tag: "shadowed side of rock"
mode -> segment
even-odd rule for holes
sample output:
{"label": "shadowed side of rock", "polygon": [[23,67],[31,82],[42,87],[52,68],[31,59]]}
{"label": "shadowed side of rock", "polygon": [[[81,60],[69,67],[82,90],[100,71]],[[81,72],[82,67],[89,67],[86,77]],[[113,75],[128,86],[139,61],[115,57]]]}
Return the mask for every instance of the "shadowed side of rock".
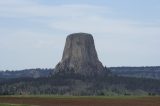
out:
{"label": "shadowed side of rock", "polygon": [[68,35],[68,37],[67,37],[64,50],[62,60],[56,65],[55,69],[55,73],[60,72],[66,72],[68,71],[84,75],[94,75],[102,73],[104,70],[104,68],[101,62],[99,61],[95,47],[94,42],[93,36],[91,34],[83,33],[75,33]]}

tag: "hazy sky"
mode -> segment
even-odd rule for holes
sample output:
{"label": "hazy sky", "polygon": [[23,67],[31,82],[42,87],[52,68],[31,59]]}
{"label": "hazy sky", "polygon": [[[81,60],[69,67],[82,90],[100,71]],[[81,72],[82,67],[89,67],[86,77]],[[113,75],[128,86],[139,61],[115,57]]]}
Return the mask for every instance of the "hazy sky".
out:
{"label": "hazy sky", "polygon": [[91,33],[94,37],[97,51],[100,59],[104,65],[109,66],[155,66],[160,65],[160,0],[0,0],[0,70],[4,70],[9,69],[9,70],[37,68],[53,68],[61,59],[66,37],[68,34],[76,32],[82,32]]}

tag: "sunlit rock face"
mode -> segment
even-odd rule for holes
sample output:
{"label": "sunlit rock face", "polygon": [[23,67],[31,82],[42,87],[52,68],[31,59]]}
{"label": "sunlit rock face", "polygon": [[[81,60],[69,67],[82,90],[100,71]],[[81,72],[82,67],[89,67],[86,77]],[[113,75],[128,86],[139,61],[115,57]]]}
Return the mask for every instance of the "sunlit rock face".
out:
{"label": "sunlit rock face", "polygon": [[64,72],[71,71],[75,73],[86,75],[93,75],[100,74],[103,70],[104,72],[104,68],[101,62],[99,61],[95,47],[94,40],[92,35],[87,33],[75,33],[68,35],[66,41],[64,50],[62,60],[56,65],[55,69],[55,73],[60,72]]}

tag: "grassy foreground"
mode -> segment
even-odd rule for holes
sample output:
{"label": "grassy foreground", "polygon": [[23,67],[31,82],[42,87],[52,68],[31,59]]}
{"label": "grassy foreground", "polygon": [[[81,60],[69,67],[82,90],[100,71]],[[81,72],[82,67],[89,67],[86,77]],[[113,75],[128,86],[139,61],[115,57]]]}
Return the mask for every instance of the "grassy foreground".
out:
{"label": "grassy foreground", "polygon": [[32,106],[30,105],[18,104],[0,104],[0,106]]}
{"label": "grassy foreground", "polygon": [[[64,96],[46,95],[15,95],[13,96],[0,96],[0,102],[0,106],[34,106],[32,105],[41,106],[160,106],[160,97],[158,96],[153,96],[155,97],[149,96]],[[13,105],[16,104],[23,104],[21,103],[25,104],[29,104],[27,105]],[[9,103],[7,104],[1,104],[2,103]]]}

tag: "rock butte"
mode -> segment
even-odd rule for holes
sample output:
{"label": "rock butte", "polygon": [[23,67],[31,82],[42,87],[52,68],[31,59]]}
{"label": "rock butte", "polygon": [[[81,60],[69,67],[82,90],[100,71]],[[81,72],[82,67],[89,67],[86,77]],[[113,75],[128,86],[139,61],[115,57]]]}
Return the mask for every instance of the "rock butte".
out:
{"label": "rock butte", "polygon": [[63,72],[71,71],[75,73],[86,75],[93,75],[100,74],[103,70],[104,72],[104,68],[102,64],[99,60],[97,54],[94,43],[94,40],[92,35],[87,33],[74,33],[69,35],[68,34],[66,41],[64,50],[62,60],[56,65],[55,69],[55,73],[59,72]]}

